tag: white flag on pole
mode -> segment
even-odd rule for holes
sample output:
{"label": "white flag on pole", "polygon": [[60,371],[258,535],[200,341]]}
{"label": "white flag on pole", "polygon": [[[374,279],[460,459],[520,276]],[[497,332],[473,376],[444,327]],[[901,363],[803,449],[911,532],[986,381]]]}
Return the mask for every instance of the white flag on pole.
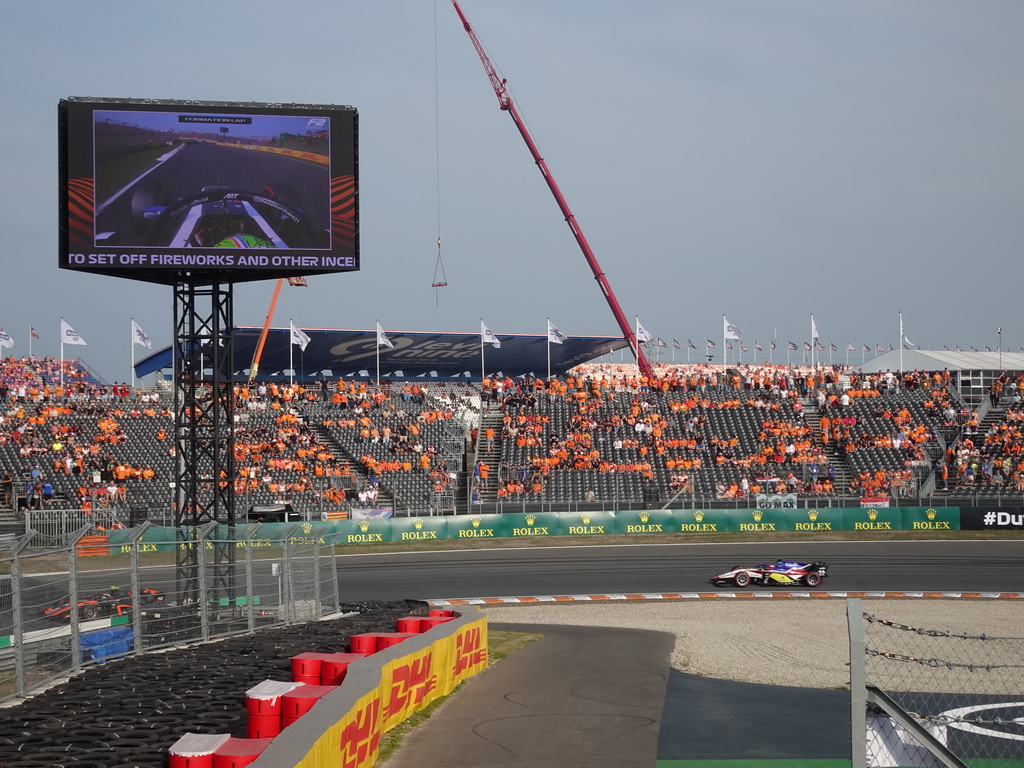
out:
{"label": "white flag on pole", "polygon": [[132,320],[132,327],[133,343],[137,345],[142,345],[149,349],[152,349],[152,344],[150,339],[146,333],[141,328],[136,321]]}
{"label": "white flag on pole", "polygon": [[14,341],[12,337],[6,332],[2,329],[0,329],[0,347],[5,348],[12,348],[14,345]]}
{"label": "white flag on pole", "polygon": [[647,345],[652,341],[652,337],[641,324],[637,321],[636,339],[639,344]]}
{"label": "white flag on pole", "polygon": [[723,315],[724,329],[724,339],[730,339],[739,340],[742,333],[741,329],[729,323],[727,319]]}
{"label": "white flag on pole", "polygon": [[563,344],[566,337],[549,319],[547,322],[548,332],[548,343]]}
{"label": "white flag on pole", "polygon": [[87,345],[87,343],[67,322],[62,319],[61,322],[61,343],[64,345]]}
{"label": "white flag on pole", "polygon": [[903,324],[902,315],[900,317],[900,326],[901,340],[905,348],[916,346],[908,339],[905,333],[905,329]]}
{"label": "white flag on pole", "polygon": [[811,331],[812,341],[815,341],[819,339],[819,335],[814,318],[812,313],[811,318]]}
{"label": "white flag on pole", "polygon": [[377,342],[378,347],[382,346],[390,348],[393,348],[393,344],[384,331],[379,322],[376,323]]}
{"label": "white flag on pole", "polygon": [[482,343],[489,343],[495,348],[500,348],[501,342],[485,324],[483,320],[481,320],[481,339]]}
{"label": "white flag on pole", "polygon": [[311,340],[310,337],[297,327],[290,320],[290,334],[291,344],[300,346],[300,350],[304,351]]}

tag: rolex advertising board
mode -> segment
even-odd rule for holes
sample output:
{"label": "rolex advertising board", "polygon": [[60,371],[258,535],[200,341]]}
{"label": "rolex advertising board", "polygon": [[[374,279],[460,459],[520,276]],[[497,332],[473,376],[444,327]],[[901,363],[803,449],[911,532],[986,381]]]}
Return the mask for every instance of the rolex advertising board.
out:
{"label": "rolex advertising board", "polygon": [[902,510],[897,507],[885,507],[881,508],[871,507],[872,508],[850,509],[844,509],[844,530],[851,531],[893,531],[902,530]]}
{"label": "rolex advertising board", "polygon": [[501,515],[505,520],[507,535],[514,538],[529,536],[545,536],[558,535],[558,515],[553,513],[508,513]]}
{"label": "rolex advertising board", "polygon": [[447,538],[456,540],[477,539],[490,539],[509,536],[509,526],[506,515],[498,514],[472,514],[470,515],[458,515],[447,517]]}
{"label": "rolex advertising board", "polygon": [[667,510],[630,510],[615,512],[615,533],[631,535],[636,534],[669,533],[674,531],[674,512]]}
{"label": "rolex advertising board", "polygon": [[825,508],[821,509],[804,509],[794,510],[790,512],[792,526],[791,530],[806,532],[827,531],[842,531],[844,522],[842,509],[832,508]]}
{"label": "rolex advertising board", "polygon": [[673,523],[671,531],[677,533],[725,533],[732,531],[730,518],[728,510],[688,510],[672,510]]}
{"label": "rolex advertising board", "polygon": [[336,541],[338,545],[351,544],[384,543],[392,541],[392,519],[378,519],[350,520],[335,521],[336,528],[341,534]]}
{"label": "rolex advertising board", "polygon": [[408,542],[443,539],[447,538],[447,518],[443,516],[420,516],[411,518],[405,517],[390,519],[393,542]]}
{"label": "rolex advertising board", "polygon": [[590,512],[562,513],[558,515],[559,531],[562,535],[595,535],[616,533],[616,513],[611,511],[596,511]]}
{"label": "rolex advertising board", "polygon": [[959,508],[940,507],[903,507],[902,512],[902,530],[911,531],[960,530],[960,513]]}
{"label": "rolex advertising board", "polygon": [[788,531],[793,530],[793,526],[795,510],[769,509],[746,509],[744,510],[731,510],[730,515],[733,521],[732,530],[739,533]]}

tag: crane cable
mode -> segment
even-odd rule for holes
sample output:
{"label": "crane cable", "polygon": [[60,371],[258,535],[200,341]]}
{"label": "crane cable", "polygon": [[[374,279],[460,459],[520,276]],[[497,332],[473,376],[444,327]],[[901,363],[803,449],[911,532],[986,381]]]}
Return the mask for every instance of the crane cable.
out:
{"label": "crane cable", "polygon": [[442,257],[441,222],[440,167],[439,108],[438,42],[438,19],[437,0],[434,1],[434,64],[435,86],[435,166],[437,237],[437,256],[435,264],[432,286],[435,290],[435,305],[439,303],[439,289],[448,285]]}

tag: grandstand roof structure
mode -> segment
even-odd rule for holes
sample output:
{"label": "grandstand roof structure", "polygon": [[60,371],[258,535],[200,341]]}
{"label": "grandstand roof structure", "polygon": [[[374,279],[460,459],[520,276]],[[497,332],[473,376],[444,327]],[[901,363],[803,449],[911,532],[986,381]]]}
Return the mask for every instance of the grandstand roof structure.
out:
{"label": "grandstand roof structure", "polygon": [[[294,378],[310,381],[324,375],[330,377],[375,376],[378,350],[376,330],[302,329],[310,340],[304,352],[291,344],[290,328],[271,328],[260,361],[258,379],[273,380],[286,375],[294,363]],[[479,378],[481,371],[481,338],[479,333],[390,331],[386,332],[393,348],[379,347],[381,378]],[[501,343],[500,349],[486,343],[483,350],[486,371],[514,377],[531,374],[546,376],[549,350],[552,375],[562,376],[573,367],[625,347],[626,343],[621,337],[599,336],[567,336],[563,344],[547,344],[547,335],[496,334]],[[237,376],[247,375],[263,328],[240,326],[234,329],[234,358]],[[140,377],[171,367],[171,349],[168,345],[135,363],[135,375]]]}
{"label": "grandstand roof structure", "polygon": [[[951,372],[962,371],[985,371],[989,372],[1016,371],[1024,371],[1024,352],[1010,352],[940,351],[915,349],[911,350],[903,349],[902,354],[902,369],[906,371],[917,370],[934,371],[948,368]],[[888,370],[895,371],[900,369],[901,355],[900,350],[892,350],[867,361],[862,365],[854,364],[849,367],[867,373],[881,373]]]}

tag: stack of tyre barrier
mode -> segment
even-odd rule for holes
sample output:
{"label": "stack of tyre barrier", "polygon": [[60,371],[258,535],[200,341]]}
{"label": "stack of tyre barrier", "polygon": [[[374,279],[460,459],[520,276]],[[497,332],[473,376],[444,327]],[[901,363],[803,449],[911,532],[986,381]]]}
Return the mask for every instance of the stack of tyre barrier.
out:
{"label": "stack of tyre barrier", "polygon": [[219,734],[187,732],[169,748],[169,768],[235,768],[248,765],[258,757],[283,730],[309,712],[318,701],[342,684],[349,664],[392,646],[450,620],[456,615],[451,610],[433,610],[426,616],[405,616],[395,621],[396,632],[370,632],[349,636],[349,653],[304,652],[291,657],[291,681],[267,679],[246,691],[245,703],[247,711],[247,738],[240,738],[227,731]]}
{"label": "stack of tyre barrier", "polygon": [[427,604],[417,601],[349,603],[342,607],[359,614],[328,621],[292,625],[160,653],[135,656],[100,664],[16,706],[0,710],[0,766],[7,768],[106,768],[126,766],[165,768],[169,749],[184,733],[227,734],[244,739],[247,735],[246,691],[268,678],[289,679],[293,657],[304,652],[335,653],[349,646],[352,635],[392,631],[399,617],[428,614]]}

